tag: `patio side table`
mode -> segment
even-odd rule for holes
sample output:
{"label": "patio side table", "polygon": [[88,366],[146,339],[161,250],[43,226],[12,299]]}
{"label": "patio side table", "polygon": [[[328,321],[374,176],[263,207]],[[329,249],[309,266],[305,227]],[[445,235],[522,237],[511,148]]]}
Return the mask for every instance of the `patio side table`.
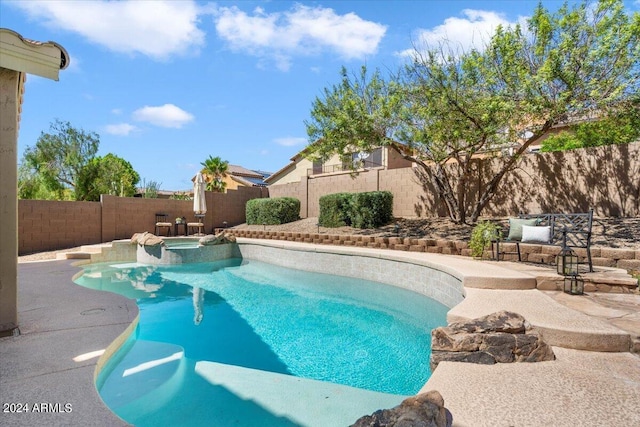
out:
{"label": "patio side table", "polygon": [[[175,223],[174,226],[174,234],[175,236],[182,235],[188,235],[187,230],[187,224],[186,222],[183,222],[179,223]],[[181,225],[183,228],[184,233],[183,234],[179,234],[179,231]]]}

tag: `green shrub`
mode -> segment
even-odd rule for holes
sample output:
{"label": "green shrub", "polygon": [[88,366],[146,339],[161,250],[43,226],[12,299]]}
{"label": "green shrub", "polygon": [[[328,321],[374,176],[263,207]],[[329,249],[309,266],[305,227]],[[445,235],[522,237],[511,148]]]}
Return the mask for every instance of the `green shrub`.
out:
{"label": "green shrub", "polygon": [[350,213],[351,223],[353,227],[364,229],[369,228],[375,228],[387,224],[392,220],[393,196],[391,192],[385,191],[374,191],[354,194],[351,200],[351,206]]}
{"label": "green shrub", "polygon": [[335,193],[320,197],[319,202],[319,225],[325,227],[339,227],[351,224],[349,213],[351,206],[352,193]]}
{"label": "green shrub", "polygon": [[484,221],[477,224],[472,231],[469,246],[472,257],[482,257],[486,248],[490,245],[492,240],[495,240],[501,237],[501,228],[498,224],[488,221]]}
{"label": "green shrub", "polygon": [[392,193],[387,191],[376,191],[374,192],[352,193],[336,193],[322,196],[319,201],[320,212],[319,217],[319,225],[325,227],[338,227],[348,225],[358,228],[374,228],[386,224],[391,221],[392,217],[393,199]]}
{"label": "green shrub", "polygon": [[300,203],[298,199],[290,197],[280,197],[278,198],[262,198],[249,200],[246,205],[246,218],[247,224],[261,224],[274,225],[288,223],[299,219]]}

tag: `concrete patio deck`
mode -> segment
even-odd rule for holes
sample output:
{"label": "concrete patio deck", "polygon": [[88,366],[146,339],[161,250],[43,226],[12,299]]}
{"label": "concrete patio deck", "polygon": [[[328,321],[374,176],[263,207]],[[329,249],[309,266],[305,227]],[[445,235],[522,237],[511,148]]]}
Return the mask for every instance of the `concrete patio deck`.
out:
{"label": "concrete patio deck", "polygon": [[[450,320],[478,317],[504,308],[518,312],[557,344],[608,351],[586,351],[553,346],[558,360],[551,362],[503,364],[488,366],[448,362],[441,363],[422,390],[439,390],[452,414],[454,426],[640,425],[640,356],[629,352],[640,332],[640,294],[591,295],[582,297],[569,297],[557,292],[537,290],[531,274],[510,267],[509,263],[492,263],[425,253],[406,253],[360,248],[335,248],[335,253],[363,253],[373,257],[390,257],[423,264],[436,263],[452,274],[462,277],[467,295],[465,301],[452,309],[449,314]],[[138,314],[135,302],[114,294],[90,290],[76,285],[70,279],[79,270],[68,260],[19,264],[19,316],[22,335],[0,339],[0,399],[1,403],[47,403],[46,408],[56,412],[1,413],[0,424],[10,426],[108,426],[127,425],[102,404],[94,384],[94,374],[97,358],[93,353],[104,349],[128,327]],[[307,250],[330,251],[331,247],[292,243],[291,249],[302,245]],[[66,403],[71,404],[71,411],[65,411]]]}
{"label": "concrete patio deck", "polygon": [[[3,411],[0,415],[0,426],[123,426],[127,425],[105,406],[99,396],[94,381],[94,372],[99,354],[93,353],[102,351],[122,333],[136,318],[138,309],[134,301],[115,294],[87,289],[72,283],[72,277],[80,270],[72,265],[75,261],[62,260],[18,264],[18,310],[21,335],[0,339],[0,403],[5,404],[29,404],[29,412],[15,413]],[[33,405],[45,404],[42,411],[35,412]],[[68,404],[72,405],[68,411],[64,406]]]}

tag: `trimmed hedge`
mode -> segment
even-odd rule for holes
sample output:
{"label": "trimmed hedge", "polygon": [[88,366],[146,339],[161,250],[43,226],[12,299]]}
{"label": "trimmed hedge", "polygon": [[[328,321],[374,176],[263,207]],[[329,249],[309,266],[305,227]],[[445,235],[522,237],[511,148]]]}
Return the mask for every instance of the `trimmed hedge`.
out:
{"label": "trimmed hedge", "polygon": [[388,223],[392,220],[393,196],[391,192],[385,191],[377,191],[373,192],[353,193],[335,193],[321,197],[319,201],[320,212],[319,219],[319,225],[326,227],[338,227],[348,225],[358,228],[375,228]]}
{"label": "trimmed hedge", "polygon": [[352,224],[349,216],[351,201],[353,194],[351,193],[335,193],[320,197],[319,202],[319,226],[334,228]]}
{"label": "trimmed hedge", "polygon": [[279,197],[277,198],[262,198],[249,200],[246,204],[246,223],[252,225],[260,224],[274,225],[288,223],[299,219],[300,203],[298,199],[290,197]]}
{"label": "trimmed hedge", "polygon": [[375,228],[387,224],[392,220],[393,196],[391,192],[387,191],[377,191],[373,192],[355,193],[352,198],[350,211],[351,225],[356,228],[366,229],[367,228]]}

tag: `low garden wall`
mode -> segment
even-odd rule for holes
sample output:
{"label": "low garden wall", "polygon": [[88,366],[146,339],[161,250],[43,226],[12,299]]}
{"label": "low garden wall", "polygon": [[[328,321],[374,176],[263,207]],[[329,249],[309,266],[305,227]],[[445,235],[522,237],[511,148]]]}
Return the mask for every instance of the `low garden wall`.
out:
{"label": "low garden wall", "polygon": [[[263,231],[236,229],[226,229],[227,233],[238,237],[279,240],[320,244],[374,248],[453,255],[472,256],[467,242],[460,241],[410,238],[406,237],[385,237],[354,235],[336,235],[321,233],[309,233],[274,231]],[[640,250],[628,249],[591,247],[593,266],[615,267],[627,270],[640,270]],[[529,244],[520,244],[522,261],[549,264],[554,264],[556,256],[560,250],[560,246],[556,246]],[[586,259],[586,249],[575,248],[575,251],[583,263]],[[515,250],[515,244],[504,243],[506,251]],[[517,255],[506,255],[504,259],[517,261]],[[484,257],[490,258],[491,254],[487,252]],[[508,246],[514,244],[514,249]]]}

